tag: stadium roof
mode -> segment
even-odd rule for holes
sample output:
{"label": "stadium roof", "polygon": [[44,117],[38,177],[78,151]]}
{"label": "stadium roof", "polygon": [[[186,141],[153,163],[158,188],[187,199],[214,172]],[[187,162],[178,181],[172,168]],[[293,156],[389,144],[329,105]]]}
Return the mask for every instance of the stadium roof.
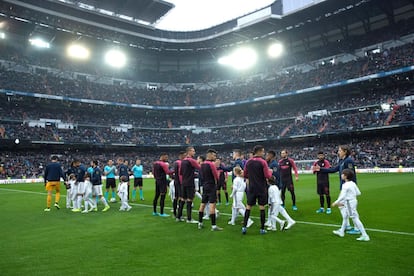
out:
{"label": "stadium roof", "polygon": [[[392,24],[398,19],[411,18],[413,11],[413,2],[409,0],[349,0],[345,1],[325,0],[302,0],[297,2],[312,3],[300,9],[287,8],[287,4],[294,1],[276,1],[269,6],[247,15],[239,17],[213,27],[203,30],[184,32],[161,30],[137,20],[131,20],[102,13],[96,9],[114,9],[118,14],[127,13],[133,18],[140,13],[146,20],[156,23],[158,19],[173,11],[174,5],[166,1],[150,0],[141,1],[127,0],[119,0],[115,1],[107,0],[82,0],[82,4],[87,1],[95,10],[79,7],[80,1],[70,0],[3,0],[0,5],[0,15],[16,20],[10,20],[15,30],[25,35],[30,34],[35,29],[53,33],[52,37],[59,37],[64,32],[77,36],[88,36],[111,42],[112,41],[125,45],[147,50],[168,52],[209,51],[228,48],[246,43],[274,39],[292,43],[310,44],[316,40],[325,40],[346,38],[349,33],[367,33],[373,26],[377,27]],[[139,7],[137,15],[127,12]]]}

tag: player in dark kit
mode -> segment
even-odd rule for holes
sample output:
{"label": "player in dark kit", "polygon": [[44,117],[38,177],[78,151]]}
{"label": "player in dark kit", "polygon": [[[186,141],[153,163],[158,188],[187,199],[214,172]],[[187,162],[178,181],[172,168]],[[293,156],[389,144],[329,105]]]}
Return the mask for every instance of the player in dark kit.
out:
{"label": "player in dark kit", "polygon": [[182,160],[181,164],[180,173],[182,176],[182,195],[183,201],[180,202],[177,217],[177,221],[181,221],[182,214],[184,205],[184,202],[186,202],[187,208],[187,223],[198,223],[198,221],[192,219],[192,213],[191,215],[192,207],[192,203],[195,193],[195,186],[194,182],[195,176],[195,169],[200,170],[200,166],[194,158],[195,152],[196,154],[194,147],[187,147],[186,152],[186,157]]}
{"label": "player in dark kit", "polygon": [[[317,171],[312,172],[316,174],[317,184],[317,194],[319,195],[320,199],[320,208],[315,212],[319,213],[323,213],[325,212],[324,205],[324,195],[326,196],[326,200],[327,204],[326,214],[331,214],[331,200],[329,186],[329,174],[325,172]],[[325,154],[321,151],[319,152],[318,153],[318,160],[314,162],[313,167],[318,166],[321,168],[330,168],[330,164],[328,160],[325,159]]]}
{"label": "player in dark kit", "polygon": [[[153,167],[153,173],[155,180],[156,189],[154,198],[153,203],[153,215],[155,216],[168,217],[169,215],[164,213],[164,208],[165,200],[167,189],[167,174],[170,175],[174,172],[169,170],[167,162],[168,161],[168,157],[167,153],[161,153],[160,157],[158,161],[154,162]],[[156,213],[156,208],[158,200],[160,197],[160,213]]]}
{"label": "player in dark kit", "polygon": [[[325,173],[332,173],[339,172],[340,184],[340,190],[342,190],[342,186],[345,181],[341,178],[342,172],[345,169],[349,169],[353,171],[354,172],[353,176],[351,180],[357,184],[355,168],[355,164],[351,156],[351,151],[349,146],[345,145],[340,145],[338,148],[338,153],[339,161],[337,165],[337,166],[329,168],[323,168],[318,166],[314,166],[313,170],[315,171],[319,171]],[[360,234],[361,232],[356,228],[352,228],[349,223],[349,218],[348,220],[347,233],[350,234]]]}
{"label": "player in dark kit", "polygon": [[221,162],[221,160],[217,158],[215,161],[216,166],[219,174],[219,177],[217,185],[217,205],[220,205],[221,203],[221,190],[222,188],[225,194],[226,204],[227,205],[229,205],[229,197],[227,189],[227,183],[228,175],[226,171],[222,169]]}
{"label": "player in dark kit", "polygon": [[182,192],[181,181],[182,176],[180,174],[181,163],[183,159],[184,159],[186,154],[185,151],[181,151],[178,156],[178,160],[175,161],[173,166],[174,172],[173,176],[174,180],[174,189],[173,210],[174,217],[178,218],[177,217],[177,211],[178,203],[182,201],[182,197],[181,192]]}
{"label": "player in dark kit", "polygon": [[127,197],[129,201],[129,186],[130,188],[129,179],[130,171],[128,167],[127,162],[126,164],[123,158],[118,158],[117,162],[118,164],[118,172],[119,178],[120,180],[122,176],[125,176],[125,182],[127,182],[127,188],[128,186],[127,195],[128,195]]}
{"label": "player in dark kit", "polygon": [[209,214],[211,222],[211,231],[220,231],[223,229],[216,225],[216,217],[215,208],[217,199],[216,188],[219,177],[219,174],[216,167],[215,161],[217,153],[214,149],[210,149],[207,151],[206,160],[201,164],[201,168],[200,172],[202,176],[202,180],[203,192],[201,204],[199,210],[199,216],[198,229],[203,229],[203,222],[204,210],[208,202],[209,205]]}
{"label": "player in dark kit", "polygon": [[247,203],[245,215],[242,230],[242,234],[247,234],[247,224],[250,214],[251,207],[255,205],[257,200],[260,210],[260,216],[261,224],[260,233],[265,235],[266,231],[264,228],[265,220],[265,206],[267,203],[267,190],[268,188],[267,181],[272,175],[272,170],[270,170],[266,162],[263,158],[265,152],[264,147],[260,145],[256,145],[253,150],[254,156],[247,161],[244,170],[244,177],[248,179],[247,194]]}
{"label": "player in dark kit", "polygon": [[52,200],[52,191],[54,190],[56,191],[55,198],[55,202],[54,206],[58,209],[60,209],[59,203],[60,197],[60,184],[61,178],[64,179],[65,177],[57,156],[52,156],[51,158],[51,162],[46,166],[44,174],[45,187],[47,191],[47,207],[43,210],[47,212],[50,211],[50,208]]}
{"label": "player in dark kit", "polygon": [[293,159],[288,157],[288,153],[287,150],[281,150],[281,157],[283,158],[278,161],[280,169],[281,191],[281,197],[283,204],[284,207],[285,203],[285,196],[286,188],[288,189],[291,194],[292,202],[292,208],[295,212],[297,210],[296,201],[296,199],[292,177],[292,169],[294,170],[295,176],[295,180],[298,181],[298,171],[295,163]]}

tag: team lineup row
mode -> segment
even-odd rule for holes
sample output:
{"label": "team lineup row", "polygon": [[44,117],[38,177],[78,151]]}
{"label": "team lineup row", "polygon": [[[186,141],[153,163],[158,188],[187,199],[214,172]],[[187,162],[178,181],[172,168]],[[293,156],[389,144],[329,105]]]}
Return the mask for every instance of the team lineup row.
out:
{"label": "team lineup row", "polygon": [[[232,216],[229,224],[234,226],[238,213],[243,216],[242,234],[247,234],[247,228],[254,223],[250,218],[250,209],[258,203],[260,210],[260,234],[266,234],[265,226],[268,226],[267,230],[276,231],[276,223],[280,224],[280,229],[290,229],[295,223],[285,209],[285,194],[286,188],[291,193],[292,203],[292,210],[297,211],[296,200],[292,178],[292,169],[297,182],[298,178],[297,168],[293,159],[289,158],[286,150],[281,151],[282,160],[276,161],[276,155],[274,151],[268,151],[265,156],[264,146],[256,145],[247,161],[241,158],[241,150],[233,150],[233,161],[231,165],[227,167],[217,162],[217,152],[213,149],[207,150],[206,155],[195,158],[195,148],[190,146],[179,154],[179,158],[175,161],[172,169],[169,168],[167,153],[161,153],[159,159],[153,163],[153,168],[152,172],[155,179],[155,194],[153,202],[153,215],[164,217],[170,216],[164,212],[164,208],[169,176],[173,179],[170,183],[170,195],[173,202],[173,211],[176,221],[198,224],[199,229],[204,228],[203,219],[210,218],[212,231],[219,231],[223,229],[216,225],[217,210],[216,205],[221,186],[226,184],[226,172],[232,171]],[[136,198],[136,187],[140,187],[140,199],[143,199],[142,186],[142,167],[138,159],[130,171],[122,158],[117,159],[118,169],[110,160],[102,173],[96,160],[91,162],[91,168],[86,169],[79,160],[74,160],[65,176],[57,157],[53,155],[51,163],[46,166],[45,173],[45,183],[48,194],[46,211],[50,211],[53,190],[56,190],[55,207],[59,209],[60,185],[60,177],[65,178],[68,197],[73,203],[73,212],[81,212],[81,204],[83,199],[85,208],[82,212],[97,211],[97,201],[91,199],[96,196],[105,205],[104,212],[109,209],[108,200],[109,189],[112,189],[112,198],[115,198],[115,175],[119,175],[120,183],[117,191],[121,201],[120,211],[129,211],[132,207],[128,204],[129,196],[129,174],[134,174],[134,188],[132,200]],[[366,232],[357,212],[357,197],[361,193],[356,185],[355,166],[350,154],[350,148],[346,146],[339,146],[338,150],[339,164],[335,167],[331,167],[328,161],[324,159],[323,151],[318,154],[318,159],[314,164],[313,169],[317,177],[317,190],[320,197],[321,208],[316,211],[320,213],[325,212],[324,203],[325,196],[327,204],[326,214],[331,214],[330,206],[339,206],[344,222],[339,230],[335,230],[334,234],[343,237],[345,232],[352,234],[361,234],[360,241],[369,241],[369,237]],[[339,172],[341,192],[338,199],[332,205],[329,193],[329,180],[328,173]],[[198,220],[192,218],[193,199],[196,195],[201,199]],[[102,191],[102,174],[106,176],[107,180],[105,198]],[[268,216],[268,222],[265,221],[265,207],[269,203]],[[353,219],[355,227],[350,229],[349,218]],[[183,211],[185,205],[188,217],[183,219]],[[247,195],[247,206],[243,204],[244,193]],[[158,199],[160,202],[160,213],[157,212]],[[282,220],[277,217],[279,213],[287,220]],[[229,196],[226,192],[226,204]]]}

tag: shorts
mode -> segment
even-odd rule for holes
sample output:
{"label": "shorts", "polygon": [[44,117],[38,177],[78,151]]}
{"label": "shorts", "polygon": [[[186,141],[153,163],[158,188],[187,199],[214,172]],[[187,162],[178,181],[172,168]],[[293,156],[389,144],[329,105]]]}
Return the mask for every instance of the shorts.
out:
{"label": "shorts", "polygon": [[142,187],[143,185],[143,178],[141,177],[137,177],[135,178],[134,179],[134,187]]}
{"label": "shorts", "polygon": [[280,190],[282,191],[283,194],[288,188],[288,191],[293,192],[294,192],[294,185],[292,180],[291,178],[289,179],[284,180],[286,181],[282,180],[281,182],[281,186]]}
{"label": "shorts", "polygon": [[85,182],[78,182],[77,189],[78,187],[77,192],[79,194],[84,194],[86,190],[86,186]]}
{"label": "shorts", "polygon": [[116,188],[116,185],[115,178],[107,178],[106,181],[106,189],[112,188]]}
{"label": "shorts", "polygon": [[45,188],[47,192],[48,191],[56,190],[56,192],[60,192],[60,181],[47,181]]}
{"label": "shorts", "polygon": [[225,184],[228,184],[224,181],[222,182],[220,181],[218,182],[216,188],[217,186],[217,191],[220,191],[220,189],[227,190],[227,185]]}
{"label": "shorts", "polygon": [[179,183],[175,181],[174,181],[175,197],[176,198],[181,198],[182,196],[182,185]]}
{"label": "shorts", "polygon": [[93,196],[102,196],[103,194],[102,189],[102,185],[93,185],[92,188],[92,192]]}
{"label": "shorts", "polygon": [[156,193],[165,194],[166,194],[167,190],[167,182],[165,181],[160,182],[156,181]]}
{"label": "shorts", "polygon": [[216,203],[217,201],[217,194],[215,189],[208,189],[210,190],[205,190],[202,196],[201,202],[204,204],[211,203]]}
{"label": "shorts", "polygon": [[182,189],[182,197],[184,200],[188,199],[193,200],[193,199],[195,195],[195,187],[193,186],[183,186]]}
{"label": "shorts", "polygon": [[318,183],[317,186],[317,194],[322,195],[329,195],[330,193],[329,187],[329,183]]}
{"label": "shorts", "polygon": [[256,205],[256,201],[259,205],[263,206],[267,204],[268,200],[266,191],[262,191],[253,189],[250,189],[247,193],[247,204],[251,206],[252,206]]}

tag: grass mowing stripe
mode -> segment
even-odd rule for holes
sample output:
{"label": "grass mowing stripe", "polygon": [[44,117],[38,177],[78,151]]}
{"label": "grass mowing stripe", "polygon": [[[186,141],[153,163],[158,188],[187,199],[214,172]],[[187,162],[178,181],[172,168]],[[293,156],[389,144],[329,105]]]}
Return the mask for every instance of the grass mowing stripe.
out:
{"label": "grass mowing stripe", "polygon": [[[366,228],[366,230],[376,232],[394,234],[399,235],[414,236],[414,233],[388,230],[379,229],[371,228]],[[328,227],[340,227],[340,225],[334,224],[318,223],[314,222],[300,221],[296,221],[297,223],[310,225],[314,225]],[[27,191],[12,189],[6,188],[2,188],[4,189],[0,189],[0,191],[6,191],[6,190],[10,192],[17,192],[33,194],[42,195],[46,195],[46,192],[43,193],[39,192]],[[130,205],[138,206],[142,207],[151,208],[154,207],[151,205],[135,203],[130,203]],[[228,216],[232,215],[228,213],[221,213],[220,211],[220,215]],[[173,208],[169,207],[165,207],[165,209],[167,209],[171,210]],[[259,217],[251,216],[251,218],[259,219]],[[198,210],[193,210],[193,213],[198,213]],[[61,197],[66,197],[66,195],[61,195]],[[0,195],[2,194],[1,192]]]}

